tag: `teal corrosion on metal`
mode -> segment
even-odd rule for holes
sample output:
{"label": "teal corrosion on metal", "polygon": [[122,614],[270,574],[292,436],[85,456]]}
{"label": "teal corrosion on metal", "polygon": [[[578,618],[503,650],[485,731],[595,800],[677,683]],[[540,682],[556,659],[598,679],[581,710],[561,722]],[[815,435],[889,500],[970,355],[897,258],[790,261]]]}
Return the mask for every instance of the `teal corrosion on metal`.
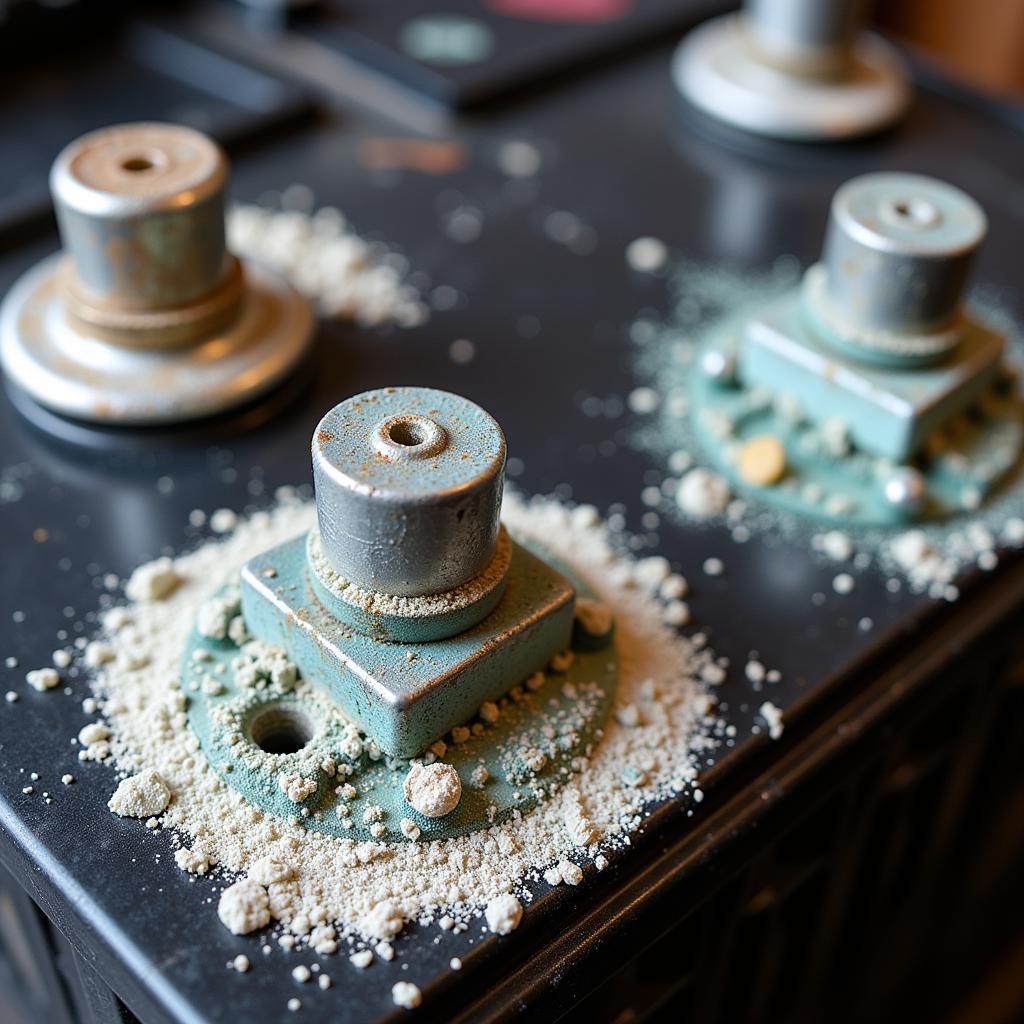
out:
{"label": "teal corrosion on metal", "polygon": [[[576,617],[576,596],[587,588],[553,559],[515,541],[499,523],[506,445],[499,425],[483,410],[463,397],[427,388],[382,388],[349,398],[326,413],[313,435],[312,452],[319,528],[266,551],[242,566],[239,588],[201,610],[185,666],[191,723],[214,770],[260,807],[334,834],[373,839],[446,835],[482,828],[537,802],[548,788],[580,769],[600,734],[613,697],[617,668],[606,614]],[[405,803],[402,784],[413,756],[428,761],[441,757],[458,769],[464,785],[460,804],[438,822],[425,818]],[[544,681],[547,667],[565,676],[556,691]]]}
{"label": "teal corrosion on metal", "polygon": [[[865,447],[886,433],[915,436],[911,402],[921,396],[901,395],[896,385],[891,402],[872,394],[869,382],[901,376],[899,371],[843,361],[812,340],[801,317],[799,293],[795,291],[758,318],[761,325],[752,333],[749,311],[722,322],[700,340],[695,367],[709,351],[735,357],[741,369],[737,382],[723,384],[695,370],[689,377],[690,415],[695,433],[710,462],[730,480],[735,489],[798,514],[843,525],[905,525],[908,514],[885,498],[886,483],[901,469],[897,463]],[[939,519],[973,509],[998,490],[1017,464],[1024,446],[1024,407],[1012,379],[988,375],[980,395],[975,391],[969,410],[955,409],[911,445],[916,452],[908,461],[921,475],[928,495],[915,520]],[[786,475],[772,486],[754,486],[739,476],[735,458],[744,442],[769,433],[782,441],[786,456]],[[805,343],[802,360],[765,357],[769,331],[779,340],[796,335]],[[924,374],[923,390],[931,380],[940,392],[947,374],[955,378],[956,369],[943,364],[903,372],[904,379]],[[846,387],[833,368],[845,366],[851,379],[866,382],[861,390]],[[922,400],[916,413],[928,418],[935,405]],[[979,322],[977,338],[982,349],[987,331]],[[822,360],[816,370],[805,363],[814,358]],[[830,435],[829,421],[843,428]],[[966,340],[964,352],[971,353],[971,339]]]}
{"label": "teal corrosion on metal", "polygon": [[787,508],[852,524],[893,524],[973,510],[1002,483],[1021,455],[1022,409],[1012,369],[1005,364],[1006,339],[965,306],[964,294],[973,258],[984,238],[987,224],[984,212],[972,198],[948,183],[920,175],[880,172],[844,182],[833,197],[822,259],[806,271],[801,285],[756,312],[739,314],[705,341],[691,386],[695,427],[714,461],[743,489],[752,485],[736,469],[745,442],[767,433],[785,445],[786,473],[757,488],[760,495]]}
{"label": "teal corrosion on metal", "polygon": [[309,681],[328,690],[343,711],[388,754],[406,758],[417,754],[457,724],[471,717],[484,701],[497,700],[517,682],[546,665],[553,653],[569,646],[573,629],[574,589],[568,579],[524,547],[511,541],[511,557],[501,601],[485,619],[457,635],[426,643],[404,644],[383,642],[356,630],[338,618],[318,597],[307,558],[308,539],[305,534],[249,561],[242,569],[242,608],[249,630],[263,641],[282,646]]}
{"label": "teal corrosion on metal", "polygon": [[[552,787],[564,786],[600,742],[616,689],[618,658],[610,633],[599,647],[590,637],[572,655],[534,672],[542,645],[525,638],[520,653],[489,664],[494,684],[501,678],[504,692],[479,715],[481,699],[458,699],[462,719],[420,758],[428,762],[440,757],[458,770],[463,786],[461,802],[453,812],[435,820],[422,816],[404,801],[403,783],[411,761],[389,755],[346,713],[334,696],[344,688],[298,674],[285,652],[235,634],[242,644],[205,637],[195,630],[181,666],[189,722],[213,771],[263,812],[327,834],[362,841],[400,842],[450,837],[490,827],[535,806]],[[485,644],[540,595],[571,590],[593,597],[585,582],[564,565],[547,569],[552,556],[515,545],[507,592],[495,612],[462,644],[385,645],[355,633],[334,635],[338,651],[367,660],[380,681],[397,692],[436,669],[471,657],[476,644]],[[253,572],[273,568],[284,593],[303,596],[303,615],[313,615],[316,600],[302,574],[306,537],[274,550],[273,564],[260,558],[249,565]],[[571,603],[568,619],[558,613],[557,638],[563,647],[572,629]],[[290,652],[305,648],[292,642],[306,631],[298,616],[288,638]],[[249,601],[244,610],[266,615],[267,603]],[[260,628],[246,613],[249,629]]]}
{"label": "teal corrosion on metal", "polygon": [[837,417],[846,424],[851,439],[864,451],[902,463],[919,453],[935,432],[974,404],[996,381],[1004,349],[1004,338],[977,322],[965,322],[956,350],[939,362],[909,370],[862,361],[843,353],[840,339],[816,316],[800,293],[791,293],[752,320],[747,327],[739,358],[740,375],[747,384],[797,396],[805,414],[818,422]]}

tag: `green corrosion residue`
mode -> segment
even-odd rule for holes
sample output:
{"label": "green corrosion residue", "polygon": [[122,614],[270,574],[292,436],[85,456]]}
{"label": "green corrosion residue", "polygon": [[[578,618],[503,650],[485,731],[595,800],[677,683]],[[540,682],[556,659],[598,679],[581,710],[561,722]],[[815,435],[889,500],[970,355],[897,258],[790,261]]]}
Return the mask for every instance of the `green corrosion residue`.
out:
{"label": "green corrosion residue", "polygon": [[[210,638],[194,628],[182,663],[182,690],[188,697],[188,720],[213,771],[265,814],[290,820],[312,830],[359,841],[406,842],[415,824],[423,840],[447,838],[490,827],[536,806],[548,792],[573,778],[599,741],[615,694],[618,665],[614,642],[595,650],[593,638],[581,637],[570,659],[556,657],[548,670],[518,684],[482,716],[459,727],[416,760],[442,760],[458,769],[463,787],[460,805],[444,818],[430,819],[416,812],[404,799],[403,784],[412,760],[389,758],[344,714],[325,691],[302,678],[283,650],[250,639],[239,614],[233,587],[217,599],[233,620],[223,639]],[[585,582],[560,565],[582,596],[592,596]]]}

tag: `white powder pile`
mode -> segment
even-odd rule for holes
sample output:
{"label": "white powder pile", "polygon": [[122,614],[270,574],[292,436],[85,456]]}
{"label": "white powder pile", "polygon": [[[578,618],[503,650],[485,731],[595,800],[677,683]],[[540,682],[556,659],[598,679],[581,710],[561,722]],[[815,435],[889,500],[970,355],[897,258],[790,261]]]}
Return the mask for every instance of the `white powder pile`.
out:
{"label": "white powder pile", "polygon": [[267,890],[256,881],[247,878],[234,883],[222,892],[218,906],[218,914],[222,922],[233,934],[244,935],[263,927],[270,922],[270,906]]}
{"label": "white powder pile", "polygon": [[517,898],[509,893],[498,896],[487,903],[485,910],[485,918],[489,929],[492,933],[500,935],[507,935],[517,928],[523,915],[523,907]]}
{"label": "white powder pile", "polygon": [[148,818],[163,813],[170,800],[170,793],[166,784],[157,771],[147,767],[136,775],[123,780],[111,798],[108,805],[113,812],[124,817]]}
{"label": "white powder pile", "polygon": [[[659,587],[685,594],[685,584],[662,559],[634,561],[615,552],[607,528],[590,505],[569,509],[552,500],[525,501],[514,494],[506,496],[502,518],[514,537],[550,546],[588,580],[600,602],[613,611],[620,674],[615,707],[600,745],[535,809],[478,833],[427,843],[358,842],[304,829],[299,818],[277,819],[248,804],[207,762],[187,724],[179,665],[192,625],[212,593],[234,581],[244,560],[315,525],[314,506],[293,502],[239,521],[234,532],[172,562],[177,584],[159,601],[143,600],[106,613],[104,643],[114,656],[100,666],[93,686],[105,720],[81,731],[82,754],[94,760],[113,760],[126,777],[111,802],[117,813],[160,814],[159,824],[176,829],[179,868],[199,876],[211,869],[238,880],[220,895],[219,917],[234,933],[245,934],[275,921],[283,945],[305,944],[327,954],[345,946],[357,967],[395,956],[391,942],[409,920],[461,930],[486,908],[490,930],[503,934],[516,926],[523,907],[514,895],[531,882],[580,884],[588,863],[604,868],[609,850],[627,845],[651,802],[694,788],[698,767],[716,747],[725,725],[712,717],[702,676],[716,665],[701,636],[691,641],[664,624]],[[458,775],[409,789],[415,804],[424,792],[437,812],[459,797]],[[403,989],[401,1006],[415,1000]],[[230,625],[231,608],[217,622]]]}
{"label": "white powder pile", "polygon": [[414,1009],[420,1006],[422,1001],[422,996],[420,990],[415,984],[408,982],[399,982],[394,984],[392,991],[393,1002],[398,1006],[409,1010]]}
{"label": "white powder pile", "polygon": [[40,692],[44,692],[56,688],[60,682],[60,677],[56,670],[49,667],[30,671],[26,675],[26,682],[34,689]]}
{"label": "white powder pile", "polygon": [[312,213],[312,195],[301,187],[286,190],[282,198],[285,209],[272,209],[256,205],[237,205],[227,212],[228,245],[236,254],[263,262],[287,276],[297,289],[316,302],[323,314],[369,326],[395,323],[402,327],[423,324],[430,314],[417,289],[402,279],[408,268],[404,257],[368,242],[352,231],[341,211],[327,206]]}
{"label": "white powder pile", "polygon": [[167,596],[177,583],[178,579],[172,560],[166,556],[140,566],[134,570],[125,588],[125,592],[129,599],[137,602],[159,600]]}

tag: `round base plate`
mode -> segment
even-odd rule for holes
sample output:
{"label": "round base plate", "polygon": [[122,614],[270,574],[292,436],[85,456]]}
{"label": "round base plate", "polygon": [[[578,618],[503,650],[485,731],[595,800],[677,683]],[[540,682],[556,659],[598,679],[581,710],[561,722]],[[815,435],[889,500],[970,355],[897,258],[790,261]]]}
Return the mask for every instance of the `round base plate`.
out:
{"label": "round base plate", "polygon": [[[534,807],[550,788],[564,786],[599,741],[614,699],[619,661],[612,641],[601,650],[582,643],[564,671],[548,670],[542,685],[532,690],[523,679],[513,693],[499,702],[500,714],[496,722],[468,722],[465,741],[456,743],[448,736],[443,760],[457,768],[464,787],[460,805],[441,819],[424,818],[405,802],[402,786],[411,762],[378,755],[325,691],[302,680],[283,686],[269,678],[240,684],[237,670],[246,653],[229,640],[207,639],[194,630],[182,663],[182,688],[188,698],[188,720],[213,771],[266,814],[299,822],[308,829],[359,841],[404,842],[401,820],[410,819],[421,831],[423,840],[447,838],[484,829]],[[537,552],[573,581],[579,596],[594,596],[583,581],[546,552]],[[313,782],[313,789],[295,801],[281,786],[288,777]],[[429,656],[426,644],[420,656]]]}
{"label": "round base plate", "polygon": [[283,278],[257,264],[245,263],[246,293],[237,319],[229,329],[192,346],[165,350],[133,350],[81,332],[66,319],[55,279],[61,256],[60,252],[40,262],[15,283],[0,309],[0,361],[9,379],[42,405],[58,413],[84,421],[122,425],[166,424],[204,417],[249,402],[283,379],[307,351],[313,336],[313,317],[307,302]]}
{"label": "round base plate", "polygon": [[712,20],[691,32],[678,48],[672,62],[672,74],[678,89],[689,102],[710,116],[750,132],[795,141],[823,141],[847,139],[880,130],[900,116],[910,101],[904,64],[894,49],[879,38],[865,33],[855,45],[850,74],[841,80],[807,78],[785,73],[760,61],[749,44],[740,14]]}

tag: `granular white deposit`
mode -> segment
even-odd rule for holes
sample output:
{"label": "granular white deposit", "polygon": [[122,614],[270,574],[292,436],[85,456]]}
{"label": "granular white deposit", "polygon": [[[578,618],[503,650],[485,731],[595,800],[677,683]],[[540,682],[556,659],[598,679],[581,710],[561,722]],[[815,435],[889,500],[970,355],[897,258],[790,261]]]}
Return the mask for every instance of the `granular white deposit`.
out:
{"label": "granular white deposit", "polygon": [[166,808],[170,800],[170,793],[166,784],[157,771],[147,767],[135,775],[122,780],[110,800],[108,805],[113,812],[124,817],[148,818],[162,813]]}
{"label": "granular white deposit", "polygon": [[284,190],[281,210],[258,205],[236,205],[227,212],[227,231],[229,246],[238,255],[257,259],[287,276],[294,286],[317,304],[322,313],[371,327],[394,322],[400,326],[415,326],[425,322],[430,313],[416,288],[402,279],[408,267],[404,257],[363,239],[353,231],[340,210],[330,206],[313,211],[313,198],[309,190],[301,186]]}
{"label": "granular white deposit", "polygon": [[[219,896],[218,916],[231,931],[242,935],[275,921],[281,945],[303,944],[324,954],[343,949],[358,967],[396,955],[392,942],[410,920],[461,931],[487,908],[488,927],[501,935],[516,926],[532,882],[580,884],[587,871],[605,867],[609,851],[627,846],[653,802],[696,788],[698,769],[716,748],[725,725],[714,717],[703,674],[716,665],[701,635],[690,640],[665,624],[663,592],[685,594],[686,584],[663,559],[633,560],[617,552],[611,534],[592,506],[567,507],[551,499],[528,500],[508,494],[502,520],[514,537],[547,546],[589,582],[598,600],[613,611],[620,673],[614,711],[597,748],[535,809],[470,835],[427,842],[358,842],[303,828],[300,817],[278,819],[249,804],[207,761],[188,725],[180,664],[190,630],[215,591],[237,582],[241,564],[264,550],[315,526],[314,506],[294,500],[240,519],[234,531],[172,561],[175,583],[154,601],[150,587],[139,587],[139,600],[104,614],[103,657],[92,657],[94,693],[103,719],[80,731],[81,757],[113,763],[125,777],[110,803],[117,812],[152,815],[149,822],[174,830],[177,866],[195,877],[234,882]],[[456,791],[450,779],[440,788],[428,786],[432,810],[443,811]],[[230,630],[235,605],[207,618]],[[403,988],[401,1005],[412,1005],[416,998]]]}
{"label": "granular white deposit", "polygon": [[523,915],[523,907],[517,898],[508,892],[489,901],[485,908],[485,918],[489,929],[492,933],[500,935],[507,935],[517,928]]}

